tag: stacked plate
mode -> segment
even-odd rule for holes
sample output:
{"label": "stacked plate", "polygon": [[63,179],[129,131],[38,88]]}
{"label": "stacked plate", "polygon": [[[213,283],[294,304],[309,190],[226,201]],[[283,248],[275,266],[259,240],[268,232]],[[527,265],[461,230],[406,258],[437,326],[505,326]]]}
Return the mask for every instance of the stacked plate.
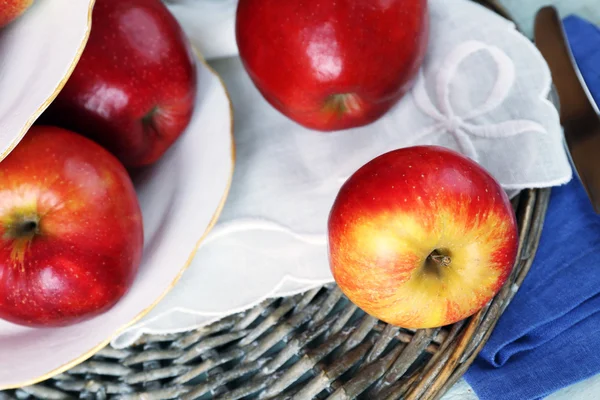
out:
{"label": "stacked plate", "polygon": [[[217,219],[229,190],[234,164],[234,148],[232,130],[232,111],[228,96],[221,80],[198,56],[197,72],[199,81],[195,114],[186,131],[157,164],[137,175],[134,180],[143,215],[145,239],[144,257],[136,281],[127,295],[111,310],[89,321],[63,328],[26,328],[0,320],[0,390],[31,384],[61,372],[84,360],[106,345],[117,333],[141,318],[174,286],[191,260],[197,247]],[[55,0],[36,2],[23,16],[0,32],[0,158],[6,157],[46,108],[56,97],[68,79],[83,52],[91,27],[91,16],[94,0]]]}

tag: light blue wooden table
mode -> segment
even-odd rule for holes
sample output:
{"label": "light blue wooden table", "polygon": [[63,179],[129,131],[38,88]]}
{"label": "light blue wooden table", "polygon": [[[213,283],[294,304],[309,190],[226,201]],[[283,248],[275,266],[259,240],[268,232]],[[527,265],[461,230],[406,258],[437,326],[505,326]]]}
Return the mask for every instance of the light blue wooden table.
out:
{"label": "light blue wooden table", "polygon": [[[600,0],[498,0],[509,12],[524,34],[532,38],[533,23],[536,12],[543,6],[548,5],[555,5],[563,18],[570,14],[576,14],[594,23],[600,25]],[[546,400],[600,400],[600,374],[591,378],[568,387],[546,398]],[[477,397],[469,386],[462,379],[444,396],[442,400],[476,400]],[[566,364],[567,362],[577,362],[573,360],[565,360]]]}

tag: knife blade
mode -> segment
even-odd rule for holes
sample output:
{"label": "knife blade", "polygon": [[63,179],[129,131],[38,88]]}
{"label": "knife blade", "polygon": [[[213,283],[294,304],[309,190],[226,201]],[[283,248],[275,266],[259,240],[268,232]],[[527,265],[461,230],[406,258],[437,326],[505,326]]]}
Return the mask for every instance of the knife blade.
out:
{"label": "knife blade", "polygon": [[559,114],[569,155],[577,173],[586,191],[596,213],[600,213],[600,112],[587,87],[571,52],[558,11],[553,6],[547,6],[540,9],[536,15],[534,25],[534,42],[548,64],[559,101]]}

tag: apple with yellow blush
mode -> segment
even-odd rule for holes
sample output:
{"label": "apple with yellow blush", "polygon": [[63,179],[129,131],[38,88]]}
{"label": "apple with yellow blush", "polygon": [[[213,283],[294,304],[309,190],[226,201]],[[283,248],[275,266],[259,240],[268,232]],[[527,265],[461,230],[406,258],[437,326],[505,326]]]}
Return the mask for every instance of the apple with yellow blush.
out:
{"label": "apple with yellow blush", "polygon": [[0,28],[4,27],[15,20],[19,17],[33,4],[33,0],[2,0],[0,3]]}
{"label": "apple with yellow blush", "polygon": [[342,187],[333,203],[328,222],[328,232],[330,265],[335,280],[342,291],[350,300],[367,313],[395,326],[418,329],[448,325],[468,317],[479,310],[495,296],[507,279],[515,262],[518,244],[518,231],[514,211],[506,193],[494,178],[477,163],[452,150],[435,146],[415,146],[388,152],[370,161],[353,174]]}

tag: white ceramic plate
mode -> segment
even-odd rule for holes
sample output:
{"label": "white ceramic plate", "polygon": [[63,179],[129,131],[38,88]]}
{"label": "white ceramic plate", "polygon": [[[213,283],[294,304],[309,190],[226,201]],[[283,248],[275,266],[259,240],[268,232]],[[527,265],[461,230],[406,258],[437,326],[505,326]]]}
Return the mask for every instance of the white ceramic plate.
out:
{"label": "white ceramic plate", "polygon": [[4,158],[22,138],[33,123],[58,94],[71,74],[85,47],[91,26],[91,16],[94,0],[38,0],[19,18],[0,31],[0,159]]}
{"label": "white ceramic plate", "polygon": [[144,256],[136,281],[127,295],[114,307],[103,315],[82,323],[62,328],[31,329],[0,321],[0,389],[24,386],[53,376],[81,362],[106,345],[118,333],[141,318],[173,287],[189,264],[200,242],[214,224],[224,204],[231,182],[234,163],[231,104],[222,81],[204,62],[198,62],[198,84],[197,105],[190,126],[156,165],[134,179],[143,214],[145,239]]}

